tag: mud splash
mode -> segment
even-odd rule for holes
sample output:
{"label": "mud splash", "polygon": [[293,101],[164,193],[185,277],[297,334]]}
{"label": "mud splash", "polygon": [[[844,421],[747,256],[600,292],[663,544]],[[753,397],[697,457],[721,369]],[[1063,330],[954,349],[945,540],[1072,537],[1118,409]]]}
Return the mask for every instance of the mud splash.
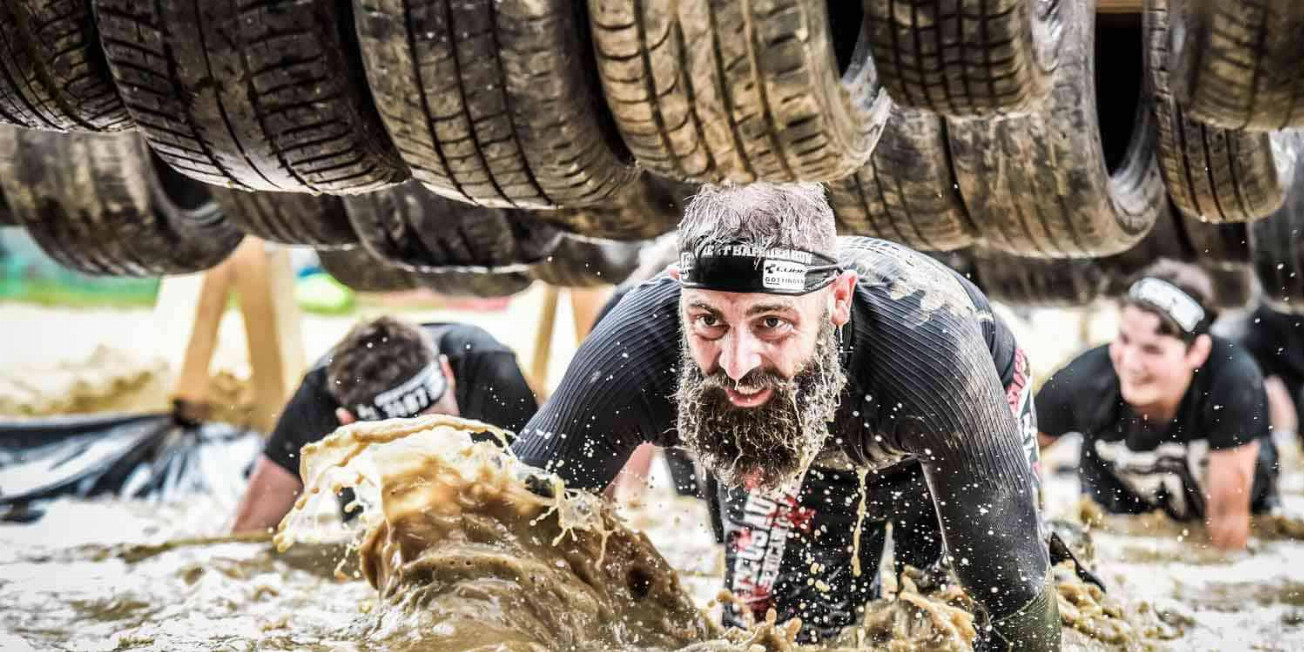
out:
{"label": "mud splash", "polygon": [[590,495],[566,490],[553,478],[550,499],[538,495],[523,481],[534,472],[491,443],[473,443],[468,433],[492,429],[486,425],[440,416],[360,425],[341,429],[317,445],[304,448],[302,475],[308,479],[306,494],[282,525],[275,542],[283,550],[318,529],[313,514],[345,487],[357,491],[368,530],[358,552],[362,573],[384,602],[367,626],[366,639],[392,649],[480,650],[543,650],[678,649],[720,634],[682,589],[677,576],[644,535],[631,532],[615,517],[609,505]]}

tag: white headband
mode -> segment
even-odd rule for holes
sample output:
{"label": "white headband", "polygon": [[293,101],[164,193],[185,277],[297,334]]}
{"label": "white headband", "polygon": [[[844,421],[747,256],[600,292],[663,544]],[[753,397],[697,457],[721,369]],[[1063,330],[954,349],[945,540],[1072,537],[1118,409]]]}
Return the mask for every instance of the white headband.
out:
{"label": "white headband", "polygon": [[1175,285],[1162,279],[1147,277],[1139,280],[1130,287],[1128,294],[1130,299],[1146,303],[1160,310],[1171,318],[1188,334],[1195,334],[1205,319],[1206,313],[1196,300]]}

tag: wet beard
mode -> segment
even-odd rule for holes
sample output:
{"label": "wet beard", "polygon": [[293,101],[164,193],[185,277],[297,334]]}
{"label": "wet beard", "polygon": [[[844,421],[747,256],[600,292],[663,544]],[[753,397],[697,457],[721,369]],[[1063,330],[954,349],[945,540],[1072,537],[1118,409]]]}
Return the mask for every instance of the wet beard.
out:
{"label": "wet beard", "polygon": [[[723,484],[768,490],[794,488],[829,437],[828,425],[834,418],[847,379],[839,361],[834,328],[826,316],[813,355],[790,381],[770,371],[754,370],[737,384],[722,371],[706,376],[693,360],[686,341],[681,341],[681,372],[678,393],[678,431],[683,445],[696,453],[699,459]],[[725,388],[736,386],[774,390],[764,405],[753,408],[738,408],[729,401]]]}

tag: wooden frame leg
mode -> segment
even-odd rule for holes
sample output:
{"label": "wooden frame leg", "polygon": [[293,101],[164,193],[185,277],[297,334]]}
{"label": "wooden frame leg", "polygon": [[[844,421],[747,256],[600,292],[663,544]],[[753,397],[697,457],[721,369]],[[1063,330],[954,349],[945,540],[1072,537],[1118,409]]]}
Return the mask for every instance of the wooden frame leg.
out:
{"label": "wooden frame leg", "polygon": [[252,419],[254,427],[264,432],[270,432],[284,404],[303,374],[306,365],[300,325],[300,312],[294,299],[292,271],[287,250],[277,247],[270,247],[255,238],[247,238],[233,255],[235,290],[238,295],[246,333],[255,404]]}

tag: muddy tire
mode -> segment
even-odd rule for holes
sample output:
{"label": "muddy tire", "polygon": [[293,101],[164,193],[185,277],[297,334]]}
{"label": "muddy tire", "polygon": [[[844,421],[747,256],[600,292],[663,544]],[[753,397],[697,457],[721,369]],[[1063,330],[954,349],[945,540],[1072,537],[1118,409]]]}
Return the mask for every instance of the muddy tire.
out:
{"label": "muddy tire", "polygon": [[433,191],[453,199],[486,206],[541,209],[592,204],[607,199],[636,177],[628,155],[604,110],[596,80],[592,79],[592,59],[582,1],[558,0],[353,0],[364,64],[381,117],[416,179]]}
{"label": "muddy tire", "polygon": [[[1277,311],[1304,314],[1304,166],[1297,166],[1294,182],[1281,208],[1267,217],[1249,225],[1254,268],[1262,293],[1262,299]],[[1291,138],[1291,145],[1298,146],[1304,144],[1304,136],[1295,133]]]}
{"label": "muddy tire", "polygon": [[335,196],[300,193],[256,192],[214,188],[213,195],[229,221],[245,233],[273,242],[289,245],[304,245],[319,248],[337,248],[357,245],[359,240],[349,220],[341,199]]}
{"label": "muddy tire", "polygon": [[415,271],[437,271],[452,267],[499,268],[518,267],[538,261],[550,254],[561,237],[560,231],[528,216],[525,212],[469,205],[442,197],[414,181],[380,192],[346,198],[344,202],[348,216],[361,242],[371,255],[389,264]]}
{"label": "muddy tire", "polygon": [[972,278],[990,299],[1011,305],[1034,306],[1058,306],[1069,307],[1086,305],[1102,295],[1106,281],[1105,272],[1092,260],[1032,260],[990,250],[974,249],[972,256]]}
{"label": "muddy tire", "polygon": [[947,126],[943,120],[930,112],[894,107],[883,135],[869,162],[854,174],[828,184],[828,193],[840,234],[870,236],[895,241],[922,251],[950,251],[973,245],[977,235],[958,191],[947,146]]}
{"label": "muddy tire", "polygon": [[375,258],[363,248],[335,250],[319,250],[318,255],[322,268],[339,282],[358,292],[394,292],[426,288],[438,293],[450,296],[493,298],[509,296],[526,290],[535,280],[526,272],[472,272],[451,270],[437,273],[422,273],[391,266]]}
{"label": "muddy tire", "polygon": [[354,48],[351,17],[346,4],[335,0],[270,0],[248,4],[232,0],[95,0],[103,47],[125,103],[152,147],[172,166],[190,177],[216,185],[245,190],[318,192],[340,194],[372,191],[401,181],[409,175],[375,113]]}
{"label": "muddy tire", "polygon": [[132,122],[119,96],[100,46],[90,0],[7,0],[0,4],[0,122],[28,128],[56,131],[113,132],[133,127]]}
{"label": "muddy tire", "polygon": [[1227,129],[1273,130],[1304,126],[1304,77],[1299,72],[1304,55],[1304,4],[1290,0],[1174,0],[1172,13],[1173,31],[1171,42],[1172,85],[1175,94],[1195,119]]}
{"label": "muddy tire", "polygon": [[646,243],[639,243],[591,240],[565,235],[547,259],[533,266],[531,270],[534,278],[554,286],[582,288],[621,284],[640,266],[640,251]]}
{"label": "muddy tire", "polygon": [[680,2],[651,2],[644,0],[588,0],[599,76],[620,133],[638,161],[649,170],[674,179],[705,182],[828,181],[849,175],[865,163],[881,133],[891,102],[878,83],[868,50],[858,1],[784,0],[755,4],[720,0],[684,0]]}
{"label": "muddy tire", "polygon": [[[1029,113],[996,120],[951,120],[948,124],[952,160],[965,204],[989,248],[1027,257],[1058,258],[1102,256],[1122,252],[1141,240],[1159,215],[1170,209],[1155,157],[1155,131],[1153,117],[1140,96],[1141,72],[1137,65],[1135,103],[1124,103],[1124,129],[1103,130],[1096,103],[1094,41],[1095,1],[1061,3],[1064,31],[1051,93],[1043,103]],[[1111,71],[1113,85],[1120,85],[1119,71]],[[1103,102],[1102,107],[1113,111],[1119,103]],[[1104,139],[1131,131],[1128,138]]]}
{"label": "muddy tire", "polygon": [[684,207],[698,187],[694,184],[681,183],[644,173],[639,180],[623,189],[614,197],[600,204],[574,209],[564,209],[556,211],[531,211],[531,215],[568,233],[593,238],[627,241],[638,241],[652,239],[675,230],[682,217]]}
{"label": "muddy tire", "polygon": [[14,216],[46,253],[65,266],[91,275],[150,276],[197,272],[219,264],[236,247],[244,235],[226,221],[203,185],[153,165],[148,149],[136,134],[63,134],[6,127],[0,129],[0,188]]}
{"label": "muddy tire", "polygon": [[319,250],[318,256],[322,269],[342,284],[356,291],[363,292],[390,292],[410,290],[418,287],[416,274],[410,271],[390,266],[375,258],[362,248],[353,249]]}
{"label": "muddy tire", "polygon": [[1221,224],[1205,222],[1189,216],[1181,216],[1180,222],[1185,244],[1190,248],[1190,259],[1208,268],[1242,267],[1247,265],[1252,261],[1247,225],[1240,223]]}
{"label": "muddy tire", "polygon": [[1294,155],[1284,146],[1283,135],[1218,128],[1193,119],[1172,95],[1169,69],[1169,0],[1149,0],[1144,15],[1145,25],[1147,78],[1152,92],[1158,135],[1158,154],[1161,172],[1173,202],[1184,214],[1215,222],[1242,222],[1260,218],[1277,209],[1283,201],[1288,184],[1293,178]]}
{"label": "muddy tire", "polygon": [[961,116],[1000,114],[1024,110],[1040,101],[1048,91],[1056,59],[1059,34],[1059,3],[1042,0],[1006,0],[988,1],[958,0],[863,0],[874,61],[882,83],[898,106],[930,110],[944,115]]}

